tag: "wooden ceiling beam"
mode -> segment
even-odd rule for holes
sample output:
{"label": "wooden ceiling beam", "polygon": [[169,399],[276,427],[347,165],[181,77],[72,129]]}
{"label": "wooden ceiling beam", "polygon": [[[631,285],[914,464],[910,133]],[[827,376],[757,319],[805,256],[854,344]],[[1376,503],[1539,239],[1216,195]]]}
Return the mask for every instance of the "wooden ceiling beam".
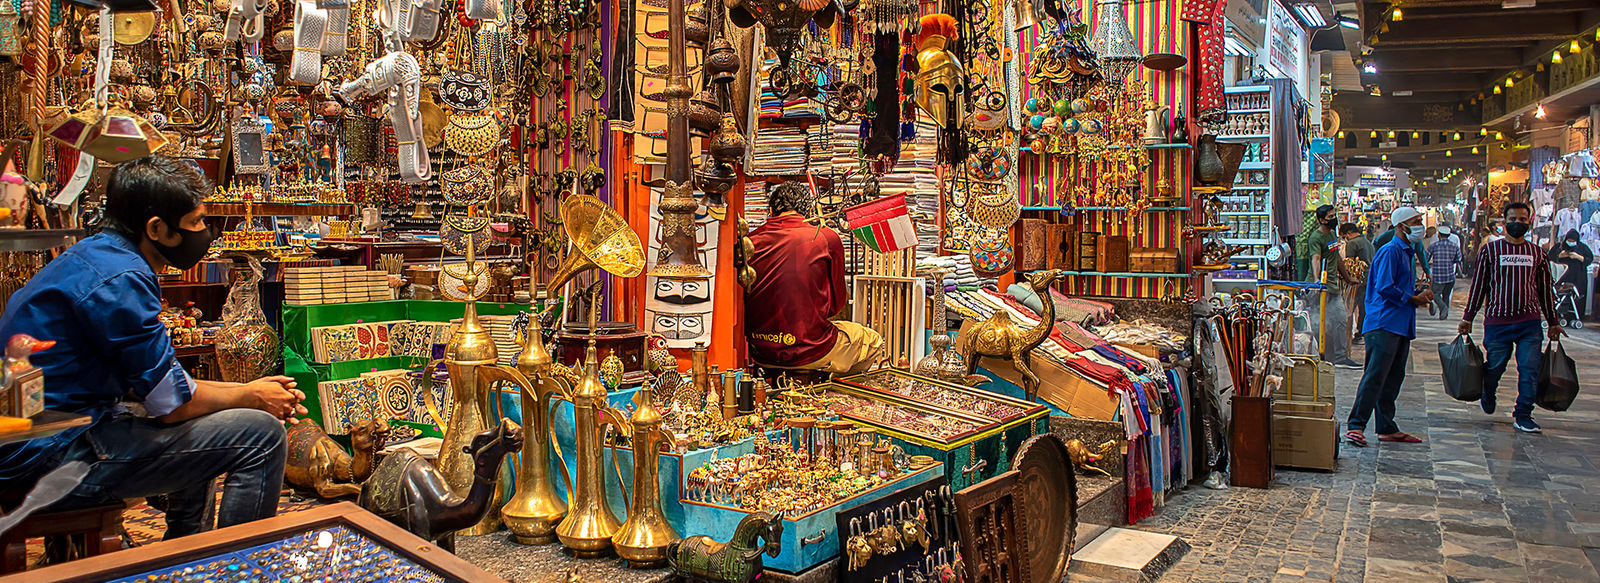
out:
{"label": "wooden ceiling beam", "polygon": [[1389,32],[1381,35],[1373,47],[1486,43],[1501,45],[1569,38],[1581,32],[1579,18],[1575,15],[1544,16],[1540,15],[1518,15],[1509,10],[1507,15],[1494,18],[1446,18],[1417,21],[1408,18],[1404,21],[1388,23]]}
{"label": "wooden ceiling beam", "polygon": [[1517,49],[1500,47],[1441,51],[1436,49],[1392,48],[1386,48],[1375,52],[1372,58],[1382,75],[1401,72],[1506,70],[1520,66],[1525,62],[1523,52]]}

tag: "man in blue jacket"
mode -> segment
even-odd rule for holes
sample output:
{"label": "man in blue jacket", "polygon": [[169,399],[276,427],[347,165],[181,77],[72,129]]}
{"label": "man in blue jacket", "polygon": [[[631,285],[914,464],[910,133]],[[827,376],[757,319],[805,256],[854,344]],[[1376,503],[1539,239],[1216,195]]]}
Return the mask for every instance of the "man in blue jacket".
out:
{"label": "man in blue jacket", "polygon": [[170,267],[186,270],[195,266],[206,253],[216,233],[205,224],[206,208],[202,200],[213,186],[185,161],[155,155],[126,162],[113,169],[106,184],[104,230],[79,242],[51,262],[10,298],[0,322],[0,339],[23,333],[57,343],[30,359],[44,371],[46,407],[92,417],[92,424],[20,443],[0,445],[0,485],[27,485],[59,466],[78,460],[88,465],[88,474],[55,505],[56,509],[89,506],[120,499],[167,495],[166,538],[171,539],[210,529],[203,518],[214,503],[212,484],[219,475],[227,474],[216,522],[225,527],[275,515],[286,457],[284,423],[307,411],[299,402],[305,397],[289,377],[273,376],[242,384],[192,379],[176,360],[169,333],[159,319],[161,296],[156,274]]}
{"label": "man in blue jacket", "polygon": [[1376,413],[1379,441],[1418,443],[1420,439],[1400,431],[1395,422],[1395,402],[1405,377],[1411,341],[1415,336],[1416,309],[1433,301],[1432,291],[1416,292],[1416,253],[1414,244],[1421,241],[1425,234],[1421,215],[1414,207],[1399,207],[1391,213],[1391,223],[1395,226],[1393,238],[1378,248],[1368,272],[1363,329],[1366,349],[1365,368],[1347,423],[1346,442],[1358,447],[1365,447],[1367,443],[1364,431],[1370,418]]}

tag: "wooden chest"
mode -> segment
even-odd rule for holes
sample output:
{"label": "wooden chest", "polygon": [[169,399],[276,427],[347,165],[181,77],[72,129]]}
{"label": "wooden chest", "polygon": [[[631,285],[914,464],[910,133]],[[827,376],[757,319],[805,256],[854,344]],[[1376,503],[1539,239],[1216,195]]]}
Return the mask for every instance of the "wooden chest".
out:
{"label": "wooden chest", "polygon": [[1071,246],[1069,242],[1070,230],[1069,225],[1053,223],[1046,225],[1046,269],[1063,269],[1068,270],[1072,269],[1072,256],[1069,250]]}
{"label": "wooden chest", "polygon": [[1100,233],[1096,232],[1078,232],[1074,255],[1075,261],[1072,267],[1079,271],[1095,271],[1099,269],[1100,265],[1099,261]]}
{"label": "wooden chest", "polygon": [[1180,254],[1177,249],[1157,248],[1135,248],[1130,255],[1130,271],[1137,273],[1162,273],[1167,274],[1180,273]]}
{"label": "wooden chest", "polygon": [[1129,272],[1130,239],[1125,236],[1106,235],[1101,237],[1098,252],[1098,271],[1113,273]]}

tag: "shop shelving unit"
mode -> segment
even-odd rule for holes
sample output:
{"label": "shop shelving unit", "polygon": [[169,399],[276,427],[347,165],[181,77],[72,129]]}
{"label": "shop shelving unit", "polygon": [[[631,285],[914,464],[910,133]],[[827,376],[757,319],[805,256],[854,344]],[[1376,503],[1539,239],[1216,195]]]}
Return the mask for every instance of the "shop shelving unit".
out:
{"label": "shop shelving unit", "polygon": [[[1217,239],[1226,244],[1251,246],[1250,250],[1231,257],[1229,262],[1241,269],[1255,269],[1259,277],[1265,277],[1268,265],[1264,255],[1265,247],[1274,243],[1271,235],[1276,229],[1272,219],[1277,160],[1269,156],[1268,161],[1260,162],[1248,160],[1240,165],[1239,174],[1229,178],[1234,181],[1232,191],[1222,194],[1223,201],[1231,203],[1247,202],[1248,210],[1232,210],[1219,213],[1225,221],[1235,225],[1234,231],[1222,233]],[[1279,124],[1286,122],[1287,113],[1272,105],[1277,101],[1273,86],[1233,86],[1225,89],[1225,101],[1230,104],[1229,115],[1253,115],[1266,114],[1267,124],[1264,132],[1253,129],[1243,133],[1230,133],[1226,130],[1218,136],[1218,142],[1256,144],[1265,152],[1273,152],[1276,144],[1272,136]],[[1212,277],[1211,281],[1215,286],[1227,289],[1255,288],[1256,278],[1240,278]],[[1265,232],[1241,236],[1239,225],[1264,220]],[[1246,176],[1256,171],[1267,172],[1266,184],[1250,184]],[[1268,106],[1235,108],[1230,105],[1247,99],[1251,101],[1265,101]]]}

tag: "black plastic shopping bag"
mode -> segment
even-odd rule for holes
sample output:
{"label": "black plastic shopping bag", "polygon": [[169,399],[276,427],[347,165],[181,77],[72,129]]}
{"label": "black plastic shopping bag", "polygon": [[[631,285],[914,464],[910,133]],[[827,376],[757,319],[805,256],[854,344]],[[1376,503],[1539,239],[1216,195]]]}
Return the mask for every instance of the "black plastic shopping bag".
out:
{"label": "black plastic shopping bag", "polygon": [[1565,352],[1561,343],[1557,340],[1552,351],[1548,342],[1544,353],[1540,373],[1536,403],[1539,407],[1553,411],[1566,411],[1574,401],[1579,391],[1579,385],[1575,362]]}
{"label": "black plastic shopping bag", "polygon": [[1445,392],[1452,398],[1463,401],[1476,401],[1481,398],[1483,390],[1483,374],[1485,366],[1485,356],[1481,349],[1467,335],[1458,335],[1454,341],[1448,344],[1440,343],[1438,348],[1444,379]]}

